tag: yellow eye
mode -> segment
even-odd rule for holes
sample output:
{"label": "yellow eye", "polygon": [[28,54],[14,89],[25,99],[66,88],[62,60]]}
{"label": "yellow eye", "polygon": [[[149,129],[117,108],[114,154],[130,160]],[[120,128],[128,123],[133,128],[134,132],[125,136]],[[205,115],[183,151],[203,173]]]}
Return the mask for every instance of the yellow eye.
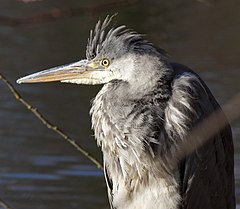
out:
{"label": "yellow eye", "polygon": [[105,67],[108,67],[110,63],[111,62],[107,59],[105,58],[101,60],[100,64]]}

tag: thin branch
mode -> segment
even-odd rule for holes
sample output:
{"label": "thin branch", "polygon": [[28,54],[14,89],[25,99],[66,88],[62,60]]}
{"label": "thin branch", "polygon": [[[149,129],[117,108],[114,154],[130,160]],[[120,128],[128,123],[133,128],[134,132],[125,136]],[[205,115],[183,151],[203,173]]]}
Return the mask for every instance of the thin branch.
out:
{"label": "thin branch", "polygon": [[8,205],[2,200],[0,200],[0,207],[4,208],[5,209],[13,209]]}
{"label": "thin branch", "polygon": [[197,149],[209,140],[217,133],[221,130],[223,130],[229,123],[233,123],[234,122],[238,119],[240,118],[240,93],[238,93],[238,94],[234,96],[224,105],[220,108],[214,112],[204,120],[197,125],[191,132],[183,142],[181,145],[181,149],[176,153],[172,156],[178,159],[182,159],[190,154],[195,150]]}
{"label": "thin branch", "polygon": [[[221,109],[217,110],[195,127],[186,139],[181,146],[182,148],[172,157],[179,159],[181,159],[188,155],[198,148],[222,129],[228,124],[228,122],[232,123],[240,117],[240,108],[239,110],[240,102],[240,94],[237,94],[226,104],[222,107],[223,111]],[[42,123],[60,135],[66,140],[70,143],[95,164],[98,168],[102,168],[101,164],[72,139],[62,131],[58,127],[53,125],[49,122],[40,114],[38,110],[30,105],[27,101],[23,99],[6,78],[0,73],[0,79],[4,81],[15,97],[19,101],[30,110],[40,119]],[[227,116],[228,120],[225,120]]]}
{"label": "thin branch", "polygon": [[88,152],[83,148],[73,139],[65,133],[59,128],[55,125],[49,122],[39,111],[23,98],[22,97],[8,80],[0,73],[0,80],[2,80],[7,86],[17,100],[19,101],[26,107],[48,128],[52,130],[59,135],[65,140],[69,143],[74,147],[86,157],[98,167],[98,168],[103,169],[103,168],[100,162],[96,159]]}

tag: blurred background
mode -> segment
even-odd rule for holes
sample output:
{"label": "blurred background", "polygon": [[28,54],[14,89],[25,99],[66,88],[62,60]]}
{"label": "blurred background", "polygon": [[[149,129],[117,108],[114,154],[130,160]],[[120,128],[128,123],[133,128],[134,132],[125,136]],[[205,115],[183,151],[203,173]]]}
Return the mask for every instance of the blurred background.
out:
{"label": "blurred background", "polygon": [[[75,139],[101,162],[101,153],[95,142],[91,128],[89,113],[91,100],[102,86],[85,86],[56,83],[25,85],[19,85],[15,83],[16,79],[33,72],[58,65],[72,62],[85,57],[85,48],[90,29],[92,29],[99,18],[103,18],[108,14],[119,13],[115,20],[117,25],[124,24],[140,33],[146,34],[150,41],[169,52],[171,59],[189,66],[200,75],[210,88],[220,104],[228,102],[230,98],[239,92],[240,64],[240,0],[171,0],[167,1],[161,0],[109,0],[103,1],[91,0],[87,1],[79,0],[0,0],[0,70],[14,85],[22,95],[26,99],[51,121]],[[90,209],[97,208],[102,209],[109,208],[104,181],[103,173],[71,146],[50,130],[45,127],[36,119],[34,115],[16,100],[4,84],[0,81],[0,197],[14,209]],[[240,208],[240,120],[232,125],[235,147],[235,165],[237,208]]]}

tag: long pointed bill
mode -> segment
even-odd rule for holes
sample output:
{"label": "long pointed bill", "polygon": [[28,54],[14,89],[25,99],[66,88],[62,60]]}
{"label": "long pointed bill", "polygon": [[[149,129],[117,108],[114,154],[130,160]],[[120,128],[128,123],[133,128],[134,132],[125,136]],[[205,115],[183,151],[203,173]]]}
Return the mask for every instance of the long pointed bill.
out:
{"label": "long pointed bill", "polygon": [[45,70],[26,76],[17,80],[17,83],[21,84],[22,83],[29,83],[48,82],[57,81],[74,83],[85,84],[98,84],[103,83],[103,80],[107,77],[109,77],[109,73],[106,72],[103,67],[98,64],[91,61],[86,60],[82,60],[77,62]]}

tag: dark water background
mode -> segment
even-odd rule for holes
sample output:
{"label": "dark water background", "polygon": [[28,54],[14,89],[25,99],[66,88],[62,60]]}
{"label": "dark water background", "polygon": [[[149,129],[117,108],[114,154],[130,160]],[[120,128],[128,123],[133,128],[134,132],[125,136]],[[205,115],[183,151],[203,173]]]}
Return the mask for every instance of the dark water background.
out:
{"label": "dark water background", "polygon": [[[43,69],[77,60],[85,57],[85,47],[89,32],[99,17],[104,17],[108,14],[119,13],[116,19],[117,24],[125,24],[141,33],[147,34],[147,38],[170,53],[172,59],[190,66],[205,80],[220,104],[224,104],[240,90],[240,56],[240,0],[200,0],[175,0],[165,1],[149,0],[147,1],[129,1],[128,5],[118,4],[107,6],[100,6],[101,10],[97,10],[72,17],[43,23],[15,26],[6,25],[7,21],[0,18],[0,71],[13,82],[21,76]],[[108,208],[107,196],[102,172],[96,168],[77,151],[50,130],[46,129],[28,110],[15,100],[4,84],[0,81],[0,198],[4,199],[13,209],[79,209]],[[96,145],[90,129],[89,104],[100,88],[100,86],[84,86],[56,83],[47,84],[21,85],[14,84],[20,93],[54,123],[65,131],[72,137],[76,138],[79,143],[100,160],[102,155]],[[57,16],[59,9],[76,8],[86,6],[91,7],[112,1],[87,1],[74,0],[70,1],[58,0],[44,0],[26,4],[16,0],[0,0],[0,15],[16,18],[22,18],[53,11]],[[235,148],[236,193],[238,202],[240,205],[240,122],[232,124]]]}

